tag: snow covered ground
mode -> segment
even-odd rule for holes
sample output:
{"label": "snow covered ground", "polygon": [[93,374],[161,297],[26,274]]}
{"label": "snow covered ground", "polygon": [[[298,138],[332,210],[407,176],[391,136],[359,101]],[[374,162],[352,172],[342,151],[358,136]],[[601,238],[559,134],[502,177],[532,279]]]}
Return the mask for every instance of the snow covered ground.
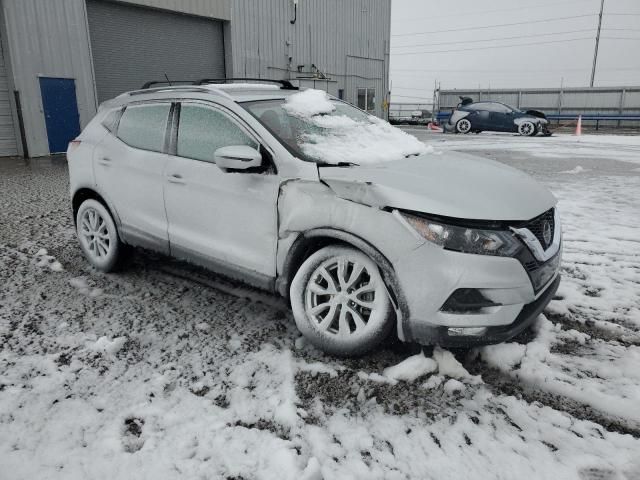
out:
{"label": "snow covered ground", "polygon": [[437,349],[425,355],[411,348],[390,344],[374,355],[356,360],[334,360],[313,349],[300,338],[287,307],[279,299],[152,254],[138,253],[124,273],[106,275],[93,272],[79,254],[68,212],[66,165],[61,160],[0,161],[0,479],[202,478],[221,479],[346,479],[469,478],[640,479],[640,151],[638,137],[523,138],[506,135],[453,136],[410,130],[434,146],[436,155],[457,149],[496,159],[532,173],[558,195],[564,227],[563,284],[532,332],[507,344],[458,353]]}

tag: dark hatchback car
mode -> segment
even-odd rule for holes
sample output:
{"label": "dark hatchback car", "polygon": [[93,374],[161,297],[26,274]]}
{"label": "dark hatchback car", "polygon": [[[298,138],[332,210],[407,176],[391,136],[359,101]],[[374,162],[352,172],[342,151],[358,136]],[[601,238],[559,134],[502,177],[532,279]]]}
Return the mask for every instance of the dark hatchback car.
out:
{"label": "dark hatchback car", "polygon": [[533,136],[539,133],[546,135],[551,135],[548,126],[548,121],[544,113],[534,110],[522,111],[502,103],[490,101],[474,102],[470,99],[465,97],[453,112],[447,124],[447,130],[465,134],[470,132],[479,133],[483,131],[514,132],[524,136]]}

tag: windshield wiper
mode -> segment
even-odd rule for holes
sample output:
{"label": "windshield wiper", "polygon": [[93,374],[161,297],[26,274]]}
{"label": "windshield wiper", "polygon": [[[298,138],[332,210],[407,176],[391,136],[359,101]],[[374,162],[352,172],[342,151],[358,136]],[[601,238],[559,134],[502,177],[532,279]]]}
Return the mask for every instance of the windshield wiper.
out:
{"label": "windshield wiper", "polygon": [[316,162],[318,166],[335,167],[347,167],[358,166],[360,165],[352,162],[340,162],[336,163],[322,162]]}

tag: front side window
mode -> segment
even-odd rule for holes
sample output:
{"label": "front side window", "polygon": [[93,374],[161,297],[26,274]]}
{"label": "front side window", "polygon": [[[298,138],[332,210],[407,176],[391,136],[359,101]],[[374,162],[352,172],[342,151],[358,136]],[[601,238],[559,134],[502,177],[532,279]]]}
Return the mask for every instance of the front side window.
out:
{"label": "front side window", "polygon": [[180,117],[178,130],[177,151],[178,156],[209,162],[214,162],[215,151],[220,148],[230,146],[246,145],[258,150],[259,144],[250,137],[234,122],[225,114],[215,109],[203,105],[193,104],[181,104]]}
{"label": "front side window", "polygon": [[171,104],[167,103],[151,104],[135,105],[127,107],[122,116],[119,122],[117,133],[117,137],[125,143],[132,147],[155,152],[162,152],[164,148],[164,143],[168,120]]}

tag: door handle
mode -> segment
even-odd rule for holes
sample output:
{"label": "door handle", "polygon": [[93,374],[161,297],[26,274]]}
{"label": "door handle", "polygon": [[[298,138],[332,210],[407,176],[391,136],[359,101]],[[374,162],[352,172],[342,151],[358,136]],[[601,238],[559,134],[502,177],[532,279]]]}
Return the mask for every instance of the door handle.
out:
{"label": "door handle", "polygon": [[172,174],[167,177],[167,178],[170,183],[179,184],[184,184],[186,183],[183,178],[182,175],[175,173],[177,174]]}
{"label": "door handle", "polygon": [[101,157],[98,162],[99,163],[102,165],[107,166],[109,166],[111,162],[111,159],[107,157]]}

